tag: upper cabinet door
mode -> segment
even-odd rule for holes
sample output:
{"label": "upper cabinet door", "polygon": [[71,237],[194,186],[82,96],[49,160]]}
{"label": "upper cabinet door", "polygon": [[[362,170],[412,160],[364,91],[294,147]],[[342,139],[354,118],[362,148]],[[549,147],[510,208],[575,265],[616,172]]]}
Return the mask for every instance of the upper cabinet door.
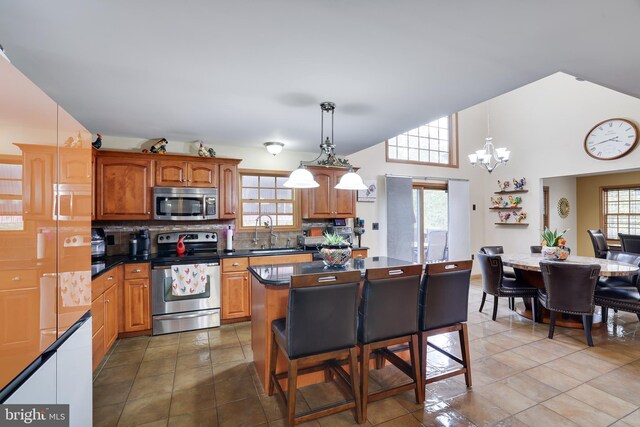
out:
{"label": "upper cabinet door", "polygon": [[189,187],[198,187],[213,188],[217,187],[218,165],[211,162],[188,162],[188,172],[187,174]]}
{"label": "upper cabinet door", "polygon": [[219,201],[219,219],[232,219],[236,217],[238,198],[239,197],[238,190],[237,165],[233,164],[220,164],[220,172]]}
{"label": "upper cabinet door", "polygon": [[10,63],[0,58],[0,180],[0,261],[0,359],[0,390],[4,387],[55,341],[57,333],[56,308],[56,247],[57,225],[53,211],[54,180],[57,175],[57,104],[45,94]]}
{"label": "upper cabinet door", "polygon": [[155,162],[156,164],[156,176],[155,185],[161,187],[185,187],[189,185],[188,183],[187,162],[181,161],[159,160]]}
{"label": "upper cabinet door", "polygon": [[[340,190],[333,188],[334,194],[335,194],[334,201],[335,205],[333,210],[334,214],[333,218],[351,218],[355,217],[356,195],[356,191],[352,190]],[[334,178],[333,187],[339,183],[341,177],[347,173],[347,171],[334,171]]]}
{"label": "upper cabinet door", "polygon": [[333,175],[333,171],[326,169],[320,169],[312,170],[310,169],[319,185],[319,187],[308,190],[308,201],[309,205],[308,214],[308,218],[333,218],[334,212],[332,199],[334,190]]}
{"label": "upper cabinet door", "polygon": [[124,157],[99,157],[97,161],[97,181],[98,185],[97,194],[97,219],[101,220],[135,219],[143,220],[152,218],[151,205],[153,174],[153,161],[149,159],[128,159]]}

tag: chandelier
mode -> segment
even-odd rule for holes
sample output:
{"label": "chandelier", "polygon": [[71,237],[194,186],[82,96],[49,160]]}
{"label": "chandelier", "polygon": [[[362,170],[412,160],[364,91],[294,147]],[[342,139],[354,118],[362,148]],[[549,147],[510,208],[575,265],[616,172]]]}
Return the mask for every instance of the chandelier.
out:
{"label": "chandelier", "polygon": [[[348,173],[342,176],[335,188],[343,190],[363,190],[367,189],[361,178],[354,170],[347,159],[338,158],[335,154],[334,133],[334,117],[335,103],[331,102],[323,102],[320,104],[321,110],[321,136],[320,153],[316,159],[309,161],[301,161],[299,167],[290,174],[289,179],[282,185],[289,188],[314,188],[319,186],[311,174],[304,166],[313,163],[321,166],[348,167],[349,169]],[[325,114],[330,114],[331,128],[331,137],[324,137],[324,118]]]}
{"label": "chandelier", "polygon": [[489,101],[487,101],[487,135],[484,146],[473,154],[467,155],[472,166],[478,165],[486,169],[490,173],[496,168],[507,163],[510,157],[510,151],[506,148],[494,148],[493,139],[490,135],[490,126]]}

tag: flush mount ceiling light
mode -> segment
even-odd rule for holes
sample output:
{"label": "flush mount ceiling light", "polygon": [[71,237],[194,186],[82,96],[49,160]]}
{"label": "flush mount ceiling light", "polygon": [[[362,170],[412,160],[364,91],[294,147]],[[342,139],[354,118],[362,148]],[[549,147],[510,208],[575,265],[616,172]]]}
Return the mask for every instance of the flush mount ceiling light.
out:
{"label": "flush mount ceiling light", "polygon": [[472,166],[478,165],[485,168],[490,174],[497,166],[505,165],[509,161],[510,155],[510,151],[506,148],[494,148],[493,139],[490,135],[490,131],[489,112],[487,112],[487,135],[484,146],[473,154],[467,155]]}
{"label": "flush mount ceiling light", "polygon": [[266,142],[263,144],[266,148],[269,153],[275,156],[281,152],[285,144],[281,142],[271,141],[270,142]]}
{"label": "flush mount ceiling light", "polygon": [[[291,173],[290,177],[283,185],[290,188],[314,188],[320,186],[313,178],[312,174],[305,168],[305,164],[310,164],[314,163],[322,166],[345,167],[349,167],[348,173],[342,176],[339,183],[334,188],[344,190],[363,190],[367,189],[363,182],[361,177],[354,171],[348,160],[339,158],[335,155],[334,132],[334,117],[335,103],[331,102],[323,102],[320,104],[321,110],[321,142],[320,147],[321,151],[318,157],[311,161],[301,161],[299,167]],[[324,136],[324,114],[331,114],[331,138]]]}

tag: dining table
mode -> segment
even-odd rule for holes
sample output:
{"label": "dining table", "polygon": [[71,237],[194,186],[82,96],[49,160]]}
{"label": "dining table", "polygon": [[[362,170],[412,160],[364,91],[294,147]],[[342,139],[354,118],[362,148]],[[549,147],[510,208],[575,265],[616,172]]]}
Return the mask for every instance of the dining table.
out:
{"label": "dining table", "polygon": [[[540,261],[545,260],[542,254],[505,253],[500,255],[504,266],[512,267],[518,279],[532,286],[539,288],[544,288],[540,265]],[[604,277],[627,276],[637,274],[640,268],[636,265],[612,260],[584,256],[570,255],[566,260],[556,261],[571,264],[597,264],[601,266],[600,276]],[[556,325],[560,326],[580,329],[583,328],[581,316],[567,315],[563,314],[556,321]],[[532,319],[531,303],[529,299],[524,299],[522,304],[516,304],[516,312],[526,318]],[[541,315],[539,320],[545,323],[549,323],[549,311],[543,307],[538,305],[537,310]],[[602,323],[601,318],[599,314],[594,314],[593,319],[593,327],[599,327]]]}

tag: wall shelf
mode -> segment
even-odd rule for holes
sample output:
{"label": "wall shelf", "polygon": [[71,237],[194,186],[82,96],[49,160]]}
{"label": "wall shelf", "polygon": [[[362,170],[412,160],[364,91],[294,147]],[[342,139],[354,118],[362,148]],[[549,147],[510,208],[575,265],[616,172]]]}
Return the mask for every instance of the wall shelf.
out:
{"label": "wall shelf", "polygon": [[498,222],[493,224],[496,224],[494,225],[509,226],[527,226],[530,224],[526,223],[514,223],[516,222],[506,223]]}
{"label": "wall shelf", "polygon": [[501,194],[499,195],[506,194],[515,194],[526,193],[529,191],[525,189],[526,190],[521,190],[503,191],[497,191],[493,193],[496,194]]}
{"label": "wall shelf", "polygon": [[492,211],[503,211],[516,210],[520,210],[523,208],[521,207],[500,207],[498,208],[492,207],[488,209]]}

